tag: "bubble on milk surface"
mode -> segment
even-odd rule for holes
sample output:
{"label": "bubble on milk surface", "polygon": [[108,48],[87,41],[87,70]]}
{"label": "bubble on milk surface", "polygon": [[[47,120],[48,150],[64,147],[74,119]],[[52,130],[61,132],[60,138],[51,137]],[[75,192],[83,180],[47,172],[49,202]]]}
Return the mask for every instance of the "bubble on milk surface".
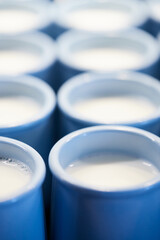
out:
{"label": "bubble on milk surface", "polygon": [[6,165],[10,167],[14,167],[18,168],[18,170],[23,172],[23,174],[27,174],[25,175],[31,174],[31,169],[24,163],[23,162],[16,159],[8,158],[4,157],[0,157],[0,165]]}

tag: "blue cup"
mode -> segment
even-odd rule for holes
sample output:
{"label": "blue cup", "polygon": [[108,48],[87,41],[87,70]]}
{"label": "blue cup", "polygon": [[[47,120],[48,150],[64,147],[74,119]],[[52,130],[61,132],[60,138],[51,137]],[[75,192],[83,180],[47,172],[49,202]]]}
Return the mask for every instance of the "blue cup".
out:
{"label": "blue cup", "polygon": [[[125,31],[131,28],[139,28],[147,30],[149,26],[149,12],[147,7],[145,3],[141,2],[138,0],[124,1],[126,0],[115,0],[99,1],[97,0],[93,1],[87,0],[75,1],[67,1],[55,7],[55,3],[52,3],[50,11],[51,15],[52,23],[52,30],[54,38],[59,37],[62,33],[71,29],[79,30],[81,31],[93,33],[108,34],[116,32],[120,32]],[[102,11],[102,15],[106,10],[106,16],[109,11],[113,11],[115,13],[114,20],[116,23],[116,12],[117,14],[117,18],[119,13],[127,17],[126,21],[128,24],[122,22],[122,23],[114,27],[111,21],[110,17],[102,20],[110,23],[110,27],[106,27],[102,28],[102,23],[95,14],[95,20],[100,22],[91,26],[91,24],[87,24],[88,19],[85,20],[83,15],[82,17],[81,24],[75,22],[75,18],[71,18],[72,14],[78,14],[82,11],[86,11],[86,19],[87,17],[87,12],[93,11],[95,10]],[[56,18],[55,15],[55,8],[57,8],[56,11]],[[86,21],[86,25],[82,22]],[[88,17],[89,18],[90,14]]]}
{"label": "blue cup", "polygon": [[[16,36],[29,33],[36,31],[40,31],[45,33],[50,34],[51,28],[51,23],[50,18],[48,14],[49,3],[44,1],[28,1],[24,2],[10,1],[0,2],[0,13],[4,14],[2,20],[5,27],[5,29],[0,27],[0,36],[6,36],[10,37],[12,36]],[[8,19],[8,14],[10,14],[10,19]],[[21,21],[21,26],[20,24],[18,21]],[[5,16],[6,13],[6,18]]]}
{"label": "blue cup", "polygon": [[[131,72],[126,72],[122,73],[117,73],[111,75],[103,74],[86,73],[75,76],[64,84],[63,84],[58,93],[57,100],[58,98],[58,107],[60,112],[60,116],[59,135],[62,136],[73,131],[86,127],[97,125],[116,125],[114,124],[122,125],[126,125],[143,129],[151,132],[158,135],[160,134],[160,85],[159,81],[150,76],[141,73]],[[100,120],[88,118],[76,111],[75,107],[75,103],[81,102],[87,99],[93,99],[108,96],[135,96],[146,99],[156,107],[152,114],[149,115],[143,119],[137,117],[137,120],[131,120],[125,119],[114,122],[107,123],[106,118],[103,122]]]}
{"label": "blue cup", "polygon": [[44,159],[47,159],[50,150],[52,146],[55,141],[55,132],[54,115],[56,104],[56,97],[54,92],[49,85],[41,80],[34,77],[28,76],[10,77],[4,76],[0,76],[0,97],[7,96],[17,96],[28,97],[36,102],[40,107],[40,111],[33,119],[20,123],[16,123],[12,124],[12,119],[10,124],[5,126],[0,125],[0,135],[3,136],[13,138],[26,143],[31,146],[35,149],[41,154]]}
{"label": "blue cup", "polygon": [[16,60],[10,60],[14,58],[9,58],[8,56],[8,62],[4,64],[4,67],[0,67],[0,73],[4,75],[15,76],[17,76],[21,74],[25,74],[35,76],[42,79],[49,84],[55,89],[56,89],[56,84],[57,84],[55,76],[56,74],[56,46],[54,41],[48,36],[42,33],[34,32],[35,33],[26,34],[19,36],[4,37],[0,38],[0,43],[1,47],[0,52],[2,51],[3,54],[1,58],[2,63],[4,58],[5,60],[5,51],[10,54],[15,51],[15,58],[16,56],[16,52],[21,54],[20,59],[22,59],[22,64],[18,64],[23,66],[23,60],[25,63],[25,59],[21,58],[23,53],[28,54],[30,54],[31,61],[34,56],[35,56],[35,61],[38,61],[35,65],[34,67],[30,66],[24,67],[19,69],[17,66],[16,72],[12,66],[16,64]]}
{"label": "blue cup", "polygon": [[[42,184],[44,180],[45,176],[45,166],[43,160],[39,154],[35,150],[29,146],[21,142],[8,138],[0,137],[0,154],[1,158],[9,158],[18,160],[26,164],[31,170],[33,174],[29,182],[23,189],[19,191],[11,197],[6,200],[0,200],[0,236],[1,240],[36,240],[34,239],[42,240],[46,240],[45,235],[44,214],[43,207],[42,188]],[[9,180],[12,181],[12,179]]]}
{"label": "blue cup", "polygon": [[[158,72],[159,50],[158,44],[157,40],[147,33],[141,30],[136,29],[128,32],[123,33],[119,33],[112,35],[107,36],[104,34],[100,35],[98,34],[94,35],[75,31],[70,31],[61,35],[58,40],[58,50],[59,72],[60,76],[59,85],[61,85],[70,78],[78,74],[83,72],[90,71],[108,73],[120,71],[125,70],[131,70],[146,73],[150,75],[157,76]],[[81,59],[81,63],[75,60],[74,54],[83,51],[93,50],[98,48],[116,49],[127,51],[130,51],[138,54],[142,57],[140,63],[136,66],[125,67],[119,68],[116,67],[111,70],[99,69],[99,67],[89,66],[85,66]],[[92,55],[92,57],[97,65],[102,59],[99,57]],[[123,55],[122,54],[122,62],[127,59],[123,59]],[[83,66],[80,64],[83,63]]]}
{"label": "blue cup", "polygon": [[80,130],[70,134],[61,139],[53,148],[49,157],[49,164],[53,176],[52,197],[52,204],[51,239],[58,240],[63,240],[67,239],[74,240],[86,240],[90,239],[95,240],[100,240],[109,239],[115,240],[119,239],[124,240],[152,240],[150,239],[159,240],[160,236],[160,230],[159,226],[160,218],[160,210],[159,206],[160,194],[160,175],[158,172],[157,176],[139,185],[130,187],[124,189],[120,188],[116,190],[108,189],[110,190],[99,189],[76,180],[65,171],[65,168],[79,158],[96,152],[100,153],[105,151],[126,153],[141,158],[146,159],[160,170],[160,163],[159,159],[160,153],[160,139],[156,136],[146,131],[130,127],[110,126],[99,126]]}
{"label": "blue cup", "polygon": [[56,140],[56,129],[55,124],[56,118],[55,120],[56,97],[54,92],[48,84],[41,80],[30,76],[26,76],[12,77],[0,76],[0,97],[7,96],[17,96],[28,97],[38,103],[40,107],[40,113],[36,114],[36,116],[32,119],[25,122],[20,123],[16,123],[4,126],[0,125],[0,136],[8,137],[16,139],[25,143],[29,145],[35,149],[43,158],[46,164],[47,170],[47,174],[44,186],[45,205],[46,209],[49,209],[50,195],[50,189],[51,177],[48,170],[48,156],[51,149]]}

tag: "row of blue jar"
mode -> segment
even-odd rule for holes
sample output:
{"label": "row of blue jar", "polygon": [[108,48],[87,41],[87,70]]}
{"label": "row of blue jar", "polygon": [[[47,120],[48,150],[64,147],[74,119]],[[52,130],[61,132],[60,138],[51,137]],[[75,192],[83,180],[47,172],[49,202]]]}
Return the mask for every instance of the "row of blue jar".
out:
{"label": "row of blue jar", "polygon": [[[73,48],[78,51],[89,48],[92,42],[92,48],[101,47],[101,45],[108,47],[109,46],[116,49],[116,48],[138,52],[141,56],[142,60],[140,65],[129,69],[122,69],[125,70],[130,70],[147,73],[148,74],[159,78],[159,60],[160,56],[159,51],[159,42],[154,38],[150,35],[142,30],[135,29],[124,33],[118,33],[110,36],[100,35],[92,35],[87,33],[83,33],[74,31],[70,31],[65,33],[60,36],[56,43],[52,39],[45,35],[41,33],[35,33],[23,36],[18,37],[2,38],[0,40],[1,47],[6,49],[12,47],[12,49],[17,49],[20,45],[20,49],[24,51],[28,51],[34,54],[34,48],[38,51],[40,62],[37,68],[32,71],[27,71],[23,73],[38,77],[42,79],[51,85],[55,91],[68,79],[76,74],[81,73],[87,71],[94,71],[94,69],[89,69],[79,66],[74,63],[73,52],[74,54]],[[10,75],[9,66],[6,75]],[[112,73],[108,71],[102,71],[105,73]]]}
{"label": "row of blue jar", "polygon": [[[7,47],[11,46],[16,48],[21,45],[21,49],[38,49],[42,60],[41,64],[34,72],[25,72],[25,74],[35,76],[45,81],[45,83],[41,81],[28,76],[8,77],[1,77],[0,88],[3,93],[6,91],[12,91],[17,94],[18,89],[21,89],[21,94],[26,93],[42,103],[42,115],[36,121],[16,127],[0,128],[0,135],[17,139],[30,145],[38,151],[44,159],[47,167],[47,175],[44,187],[46,213],[50,213],[50,190],[51,178],[48,167],[48,155],[51,148],[56,141],[62,136],[77,129],[89,126],[97,125],[99,123],[82,120],[78,118],[75,113],[71,113],[72,104],[76,99],[84,97],[84,88],[86,95],[91,95],[97,90],[100,92],[109,87],[124,86],[124,89],[133,91],[132,86],[141,86],[141,94],[145,96],[147,88],[147,97],[153,99],[159,105],[160,91],[159,82],[151,77],[137,73],[113,73],[109,72],[97,73],[87,73],[83,75],[79,75],[72,80],[68,81],[72,76],[91,70],[89,69],[84,69],[75,65],[72,56],[73,48],[79,49],[86,42],[85,48],[90,46],[93,41],[97,47],[97,44],[106,43],[108,38],[113,43],[116,38],[118,45],[112,46],[122,48],[125,42],[127,48],[133,49],[137,48],[143,54],[143,61],[142,65],[135,69],[126,69],[149,74],[157,78],[160,76],[159,69],[160,54],[159,53],[159,43],[157,39],[142,30],[134,29],[121,32],[117,32],[112,35],[106,35],[106,33],[94,33],[82,32],[74,30],[61,34],[70,28],[58,25],[60,24],[54,23],[45,26],[45,28],[39,28],[42,32],[47,33],[50,37],[42,33],[36,32],[21,35],[3,36],[0,40],[0,45]],[[129,125],[145,129],[158,135],[160,131],[160,124],[159,113],[158,110],[156,114],[146,121],[142,122],[135,122]],[[145,20],[134,26],[146,30],[153,29],[153,23],[146,14]],[[56,93],[61,86],[66,81],[68,82],[60,89],[57,100],[54,92],[46,83],[48,83]],[[51,38],[56,38],[60,36],[56,42]],[[6,75],[9,75],[9,69]],[[158,31],[153,35],[157,35]],[[56,107],[58,104],[58,110]]]}
{"label": "row of blue jar", "polygon": [[[87,71],[94,71],[94,69],[86,68],[76,65],[73,58],[73,52],[78,50],[89,49],[91,45],[93,47],[110,47],[134,51],[140,53],[142,57],[142,62],[139,66],[128,69],[122,69],[125,70],[132,70],[146,73],[159,78],[159,41],[146,32],[136,29],[139,28],[146,30],[153,29],[155,26],[149,15],[146,4],[136,1],[130,1],[128,2],[124,0],[118,1],[117,0],[111,1],[107,0],[105,1],[97,1],[67,2],[66,4],[57,6],[52,3],[45,3],[39,2],[39,4],[35,3],[12,3],[2,4],[2,9],[12,8],[15,9],[21,9],[24,11],[37,11],[39,16],[40,22],[36,29],[31,29],[27,32],[13,33],[4,34],[0,33],[1,37],[0,42],[2,50],[10,48],[15,49],[26,50],[34,54],[36,48],[40,61],[38,67],[33,70],[28,70],[24,71],[24,74],[36,76],[44,80],[52,86],[56,92],[62,84],[68,79],[77,74]],[[70,27],[64,27],[62,23],[66,26],[65,14],[78,9],[86,9],[99,7],[107,9],[112,6],[113,4],[113,8],[122,9],[129,9],[131,15],[133,15],[133,20],[127,29],[122,29],[118,30],[113,33],[100,32],[78,31]],[[59,37],[56,42],[48,36],[41,33],[35,32],[35,30],[39,30],[53,37],[53,32],[58,32],[56,37]],[[51,24],[51,16],[54,16],[56,23]],[[10,71],[8,66],[8,70],[5,74],[10,76]],[[106,73],[111,73],[111,71],[102,71]],[[71,30],[63,34],[61,34],[67,30]]]}
{"label": "row of blue jar", "polygon": [[[158,135],[160,134],[160,81],[150,76],[141,73],[131,72],[123,72],[109,75],[101,73],[86,73],[78,75],[67,81],[60,89],[57,96],[49,85],[43,81],[29,76],[10,77],[0,76],[0,85],[1,93],[6,94],[19,95],[19,94],[30,97],[39,103],[41,107],[41,114],[33,121],[23,124],[17,126],[3,127],[0,128],[0,135],[17,139],[28,144],[38,151],[46,162],[47,163],[49,151],[55,142],[61,137],[73,131],[86,127],[97,125],[103,125],[103,124],[95,121],[91,121],[78,116],[74,108],[74,104],[78,101],[82,100],[89,96],[93,98],[99,95],[103,95],[111,90],[119,94],[123,93],[145,97],[156,106],[156,110],[153,115],[143,121],[137,121],[121,123],[121,125],[125,125],[137,127],[149,131]],[[45,191],[47,191],[46,196],[48,196],[46,200],[49,208],[49,194],[50,178],[48,174],[47,177]]]}
{"label": "row of blue jar", "polygon": [[[111,89],[120,94],[125,92],[126,93],[134,95],[140,95],[143,97],[147,98],[156,105],[157,111],[149,118],[144,121],[140,121],[129,123],[121,124],[135,127],[147,130],[158,135],[160,134],[160,82],[151,76],[140,73],[132,72],[123,72],[123,73],[108,75],[104,74],[86,73],[78,75],[67,81],[60,89],[56,101],[56,95],[52,89],[48,84],[41,80],[30,76],[8,77],[0,76],[0,91],[4,94],[19,94],[31,97],[41,105],[41,114],[33,121],[17,126],[0,128],[0,136],[10,137],[21,141],[28,144],[38,151],[44,159],[47,169],[47,173],[44,185],[45,209],[46,209],[47,219],[49,219],[50,211],[50,206],[51,182],[51,178],[50,171],[48,167],[48,156],[51,149],[59,137],[78,129],[96,125],[103,125],[93,121],[88,121],[82,118],[79,118],[76,114],[73,107],[74,103],[78,100],[83,100],[86,96],[95,97],[95,96],[109,92]],[[6,148],[9,154],[13,153],[19,155],[25,159],[28,159],[27,147],[22,144],[18,143],[15,149],[9,145],[11,145],[16,144],[12,141],[10,144],[6,144],[3,150],[4,152]],[[24,234],[27,240],[27,236],[34,236],[33,232],[32,233]],[[35,234],[42,234],[36,227]],[[18,148],[22,150],[19,153],[13,152]],[[39,212],[40,216],[39,222],[40,220],[41,222],[42,212]],[[37,198],[37,194],[34,201],[40,201]],[[40,237],[44,240],[44,234]],[[6,221],[4,221],[4,225],[6,228]],[[12,215],[13,211],[10,211],[10,215]],[[58,131],[59,136],[55,135]],[[25,225],[29,226],[30,222]],[[22,206],[16,205],[23,208],[23,203]],[[22,231],[20,231],[20,235],[21,237]],[[5,140],[1,139],[2,143]],[[39,202],[40,206],[43,203]],[[57,109],[59,114],[57,116]],[[23,148],[23,154],[21,153]],[[44,171],[43,173],[43,179],[44,177]],[[11,226],[15,226],[12,223]],[[58,106],[56,110],[56,105]]]}
{"label": "row of blue jar", "polygon": [[[146,30],[156,36],[158,34],[160,27],[160,20],[157,15],[158,10],[156,11],[155,9],[159,9],[159,0],[146,0],[142,1],[136,0],[127,1],[123,0],[110,0],[100,1],[96,0],[92,1],[92,0],[75,1],[62,1],[61,5],[58,1],[53,2],[45,1],[24,1],[23,3],[18,1],[9,1],[0,3],[0,10],[4,11],[11,10],[16,10],[28,13],[34,13],[37,18],[36,24],[30,25],[26,30],[26,27],[15,30],[10,31],[5,29],[6,30],[0,28],[0,36],[6,36],[19,35],[28,32],[32,32],[38,30],[48,34],[55,39],[62,33],[70,29],[86,31],[92,33],[103,33],[107,34],[119,31],[124,31],[131,28],[140,28]],[[128,14],[130,18],[128,24],[123,25],[119,25],[115,30],[111,28],[107,30],[107,28],[100,30],[96,26],[91,29],[83,29],[83,25],[82,27],[74,25],[68,19],[72,13],[78,13],[78,11],[85,10],[89,11],[94,9],[105,11],[106,9],[106,15],[109,10],[118,12]],[[95,15],[95,20],[100,21],[96,17]],[[9,26],[9,24],[6,25]]]}

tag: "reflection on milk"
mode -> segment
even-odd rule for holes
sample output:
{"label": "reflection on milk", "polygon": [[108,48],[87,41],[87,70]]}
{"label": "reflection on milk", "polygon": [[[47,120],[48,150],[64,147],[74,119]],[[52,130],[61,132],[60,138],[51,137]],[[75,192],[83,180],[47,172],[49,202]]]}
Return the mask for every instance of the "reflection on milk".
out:
{"label": "reflection on milk", "polygon": [[113,153],[104,153],[100,154],[92,154],[77,160],[71,164],[66,168],[66,172],[76,180],[83,184],[102,189],[107,190],[122,188],[134,187],[134,186],[142,184],[151,179],[155,177],[159,174],[159,170],[153,165],[145,159],[140,158],[129,155],[127,155],[120,153],[119,154]]}
{"label": "reflection on milk", "polygon": [[141,66],[143,59],[143,55],[136,51],[131,49],[126,49],[115,47],[106,48],[102,47],[98,47],[96,48],[91,48],[83,49],[80,51],[75,51],[72,55],[74,64],[79,67],[81,68],[94,70],[101,71],[108,71],[121,70],[135,68]]}
{"label": "reflection on milk", "polygon": [[38,18],[36,14],[32,11],[26,11],[22,9],[10,8],[6,9],[1,8],[0,11],[0,35],[1,33],[5,34],[12,33],[17,33],[22,31],[26,31],[35,28],[38,24]]}
{"label": "reflection on milk", "polygon": [[66,18],[66,21],[69,26],[77,29],[91,31],[114,31],[129,27],[130,23],[131,25],[131,20],[129,15],[126,11],[122,11],[115,9],[108,9],[98,8],[100,9],[94,8],[90,8],[92,9],[85,9],[73,11],[70,12]]}
{"label": "reflection on milk", "polygon": [[10,74],[8,75],[14,74],[12,75],[22,74],[28,71],[34,71],[39,66],[40,62],[40,58],[39,54],[29,51],[21,49],[16,49],[10,48],[8,45],[8,48],[0,49],[0,74]]}
{"label": "reflection on milk", "polygon": [[149,117],[156,112],[157,109],[155,105],[145,97],[128,95],[123,95],[117,96],[119,95],[102,97],[87,99],[78,102],[74,104],[74,108],[77,113],[79,117],[87,120],[94,121],[101,123],[113,123],[132,122],[137,121],[144,120]]}
{"label": "reflection on milk", "polygon": [[12,96],[1,96],[0,99],[0,115],[1,113],[0,122],[0,127],[6,127],[15,126],[21,124],[27,123],[29,121],[35,120],[40,112],[40,105],[33,99],[29,97],[21,96],[14,96],[10,95]]}

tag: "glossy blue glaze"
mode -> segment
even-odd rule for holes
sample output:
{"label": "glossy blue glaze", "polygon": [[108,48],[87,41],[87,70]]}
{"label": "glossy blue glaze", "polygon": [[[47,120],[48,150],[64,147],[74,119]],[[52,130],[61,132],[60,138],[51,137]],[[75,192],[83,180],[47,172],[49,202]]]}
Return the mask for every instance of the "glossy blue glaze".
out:
{"label": "glossy blue glaze", "polygon": [[[59,84],[60,86],[66,81],[70,78],[80,73],[88,71],[94,71],[94,69],[84,68],[75,64],[74,60],[72,58],[73,52],[83,49],[87,49],[91,47],[109,47],[111,46],[121,48],[131,49],[131,50],[140,52],[143,56],[141,65],[135,68],[134,67],[129,69],[122,69],[125,70],[129,70],[146,73],[153,76],[157,76],[159,71],[158,70],[158,65],[160,56],[159,52],[159,48],[157,40],[147,33],[141,30],[135,29],[127,32],[119,33],[107,36],[104,34],[97,34],[93,35],[74,31],[70,31],[61,35],[58,39],[57,43],[58,47],[58,60],[59,78],[60,76]],[[107,75],[112,72],[104,71]]]}
{"label": "glossy blue glaze", "polygon": [[116,124],[125,125],[136,127],[149,131],[157,135],[160,135],[160,112],[159,108],[160,104],[160,82],[152,77],[141,73],[131,72],[122,72],[124,73],[110,74],[112,75],[103,74],[87,73],[78,75],[74,77],[65,83],[60,89],[58,93],[58,106],[60,113],[60,117],[59,136],[63,136],[66,134],[81,128],[97,125],[102,125],[102,123],[96,121],[92,121],[80,116],[76,112],[74,108],[74,104],[78,101],[84,100],[86,98],[93,98],[99,96],[105,96],[108,94],[129,94],[134,95],[143,96],[147,98],[157,106],[157,111],[152,115],[146,119],[137,121],[116,123]]}
{"label": "glossy blue glaze", "polygon": [[42,185],[45,175],[45,166],[42,158],[34,149],[23,143],[9,138],[0,137],[0,157],[4,158],[13,158],[23,162],[31,168],[33,175],[28,185],[11,198],[1,201],[0,199],[0,239],[3,240],[37,240],[46,240],[45,233],[44,212],[43,208]]}
{"label": "glossy blue glaze", "polygon": [[110,127],[100,126],[80,130],[70,134],[61,139],[53,148],[50,154],[49,159],[50,168],[53,176],[52,197],[52,210],[51,233],[51,240],[64,240],[68,239],[73,240],[102,240],[106,239],[113,240],[143,240],[160,239],[160,230],[159,226],[160,218],[160,207],[159,203],[160,197],[160,173],[156,177],[145,183],[131,188],[110,190],[106,191],[85,185],[74,179],[66,173],[64,169],[78,158],[94,152],[115,151],[126,152],[146,159],[154,164],[160,171],[160,163],[159,159],[160,153],[160,139],[156,136],[148,132],[134,128],[115,126]]}
{"label": "glossy blue glaze", "polygon": [[91,1],[89,0],[83,0],[77,1],[71,0],[73,1],[63,2],[63,4],[59,4],[52,3],[50,6],[50,10],[52,22],[52,30],[53,38],[55,39],[61,35],[63,33],[71,29],[80,30],[86,32],[87,32],[87,30],[82,28],[82,29],[77,28],[72,26],[69,22],[67,22],[69,14],[73,12],[78,12],[78,10],[88,10],[97,9],[108,10],[119,10],[120,12],[129,13],[130,19],[131,19],[128,25],[123,26],[119,26],[115,31],[111,31],[110,29],[102,31],[92,30],[94,29],[88,30],[89,33],[101,33],[110,34],[116,31],[117,32],[122,32],[132,28],[138,28],[146,30],[148,30],[149,24],[149,12],[147,7],[145,3],[141,2],[138,1],[140,0],[132,0],[128,1],[122,0],[104,0],[106,1],[98,0]]}

